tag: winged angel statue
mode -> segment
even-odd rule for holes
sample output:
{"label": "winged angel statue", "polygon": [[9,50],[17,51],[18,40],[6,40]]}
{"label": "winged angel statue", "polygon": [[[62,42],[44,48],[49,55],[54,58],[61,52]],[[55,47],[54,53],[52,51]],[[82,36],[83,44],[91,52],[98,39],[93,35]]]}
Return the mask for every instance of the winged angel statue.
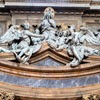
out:
{"label": "winged angel statue", "polygon": [[23,25],[17,26],[19,25],[14,25],[9,28],[11,29],[8,29],[6,33],[0,38],[0,43],[7,43],[9,44],[9,48],[7,49],[0,47],[0,50],[4,52],[13,52],[15,55],[18,61],[22,63],[27,63],[31,56],[33,54],[40,50],[42,42],[44,41],[42,40],[47,40],[51,39],[50,40],[54,38],[54,34],[56,29],[56,25],[54,19],[53,21],[54,14],[54,10],[50,7],[49,7],[45,9],[44,14],[43,20],[41,22],[34,32],[31,32],[30,29],[30,24],[27,22],[26,21]]}
{"label": "winged angel statue", "polygon": [[30,31],[29,30],[30,25],[28,24],[30,23],[26,22],[24,24],[20,26],[16,25],[11,26],[6,32],[0,39],[0,43],[7,43],[9,44],[9,48],[7,49],[0,47],[0,50],[4,52],[13,52],[15,55],[18,61],[22,63],[27,63],[27,62],[33,53],[36,53],[41,47],[41,40],[45,37],[42,35],[35,34]]}
{"label": "winged angel statue", "polygon": [[89,56],[92,55],[100,55],[100,50],[94,49],[86,46],[84,43],[86,41],[91,44],[98,45],[100,45],[100,37],[98,37],[100,34],[100,32],[98,32],[94,33],[87,28],[83,26],[80,27],[80,31],[78,32],[77,33],[74,25],[70,25],[72,26],[68,26],[68,30],[64,31],[63,32],[61,39],[60,37],[61,41],[59,41],[59,42],[63,41],[62,44],[60,43],[62,45],[59,45],[59,43],[57,44],[55,45],[58,45],[57,48],[54,49],[58,50],[61,49],[66,48],[67,50],[68,55],[73,58],[71,62],[66,64],[66,66],[74,67],[80,64],[84,58]]}

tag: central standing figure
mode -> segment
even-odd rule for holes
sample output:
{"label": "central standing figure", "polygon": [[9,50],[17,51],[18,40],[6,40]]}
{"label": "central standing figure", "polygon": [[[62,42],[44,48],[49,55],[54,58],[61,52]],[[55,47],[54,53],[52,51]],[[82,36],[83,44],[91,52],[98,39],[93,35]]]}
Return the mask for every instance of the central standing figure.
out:
{"label": "central standing figure", "polygon": [[55,12],[53,9],[54,8],[49,7],[47,8],[46,8],[44,12],[44,16],[43,19],[38,28],[39,29],[39,33],[44,35],[46,40],[49,38],[54,38],[55,33],[56,29],[56,24],[53,18],[54,18]]}

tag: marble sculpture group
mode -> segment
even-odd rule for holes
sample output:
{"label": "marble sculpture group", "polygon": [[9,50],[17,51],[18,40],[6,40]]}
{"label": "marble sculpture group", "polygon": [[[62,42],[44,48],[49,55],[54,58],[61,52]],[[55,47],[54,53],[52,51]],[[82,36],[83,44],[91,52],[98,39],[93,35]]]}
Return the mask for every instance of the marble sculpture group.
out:
{"label": "marble sculpture group", "polygon": [[83,26],[80,26],[80,30],[78,32],[76,29],[74,25],[72,25],[68,26],[68,29],[64,30],[60,30],[58,29],[54,19],[55,12],[52,7],[47,7],[44,12],[44,16],[41,22],[36,28],[34,31],[30,30],[31,25],[30,25],[27,20],[24,24],[20,25],[13,25],[6,31],[4,35],[0,37],[0,44],[7,43],[8,43],[8,48],[6,48],[0,47],[0,52],[10,52],[14,53],[15,56],[18,62],[26,64],[28,64],[28,62],[31,56],[40,50],[41,47],[44,42],[47,42],[49,46],[53,49],[58,50],[62,49],[66,49],[67,54],[71,57],[72,57],[72,61],[70,63],[66,63],[66,66],[74,67],[79,65],[80,63],[81,65],[82,60],[91,55],[100,55],[100,51],[96,49],[92,48],[89,47],[84,44],[85,41],[94,45],[100,45],[100,32],[98,31],[93,32],[87,28]]}

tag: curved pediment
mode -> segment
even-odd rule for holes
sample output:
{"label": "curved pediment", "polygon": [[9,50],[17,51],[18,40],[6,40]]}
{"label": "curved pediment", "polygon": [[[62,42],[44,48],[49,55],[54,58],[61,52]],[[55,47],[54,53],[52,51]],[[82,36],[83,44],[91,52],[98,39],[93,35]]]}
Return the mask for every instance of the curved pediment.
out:
{"label": "curved pediment", "polygon": [[[46,43],[43,43],[41,48],[35,55],[34,53],[29,62],[30,63],[32,63],[37,62],[48,57],[52,58],[53,59],[58,62],[63,63],[61,64],[66,64],[70,59],[67,54],[66,50],[63,50],[57,51],[53,49],[45,42]],[[51,66],[52,66],[52,65],[51,64]]]}
{"label": "curved pediment", "polygon": [[36,77],[53,78],[64,78],[73,77],[77,77],[93,74],[98,73],[100,71],[99,66],[100,66],[100,62],[99,61],[100,57],[92,56],[85,60],[83,60],[82,65],[81,63],[78,67],[74,68],[73,68],[66,66],[66,63],[70,61],[70,59],[67,55],[66,50],[56,51],[54,49],[50,48],[50,47],[47,43],[43,43],[43,44],[40,50],[32,56],[29,62],[30,63],[29,65],[25,64],[21,64],[15,61],[15,58],[13,54],[11,53],[0,53],[0,68],[1,66],[0,70],[4,72],[6,72],[12,74],[19,75],[27,77]]}

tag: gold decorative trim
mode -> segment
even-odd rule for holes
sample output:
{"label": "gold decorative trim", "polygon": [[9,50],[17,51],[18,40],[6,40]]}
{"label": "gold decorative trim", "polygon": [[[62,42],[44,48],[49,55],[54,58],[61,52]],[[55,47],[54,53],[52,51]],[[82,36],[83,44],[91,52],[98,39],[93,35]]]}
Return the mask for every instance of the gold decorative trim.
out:
{"label": "gold decorative trim", "polygon": [[2,91],[0,91],[0,100],[14,100],[15,96],[14,97],[14,93]]}
{"label": "gold decorative trim", "polygon": [[83,98],[82,96],[83,100],[100,100],[100,94],[86,94],[88,95],[83,95]]}

